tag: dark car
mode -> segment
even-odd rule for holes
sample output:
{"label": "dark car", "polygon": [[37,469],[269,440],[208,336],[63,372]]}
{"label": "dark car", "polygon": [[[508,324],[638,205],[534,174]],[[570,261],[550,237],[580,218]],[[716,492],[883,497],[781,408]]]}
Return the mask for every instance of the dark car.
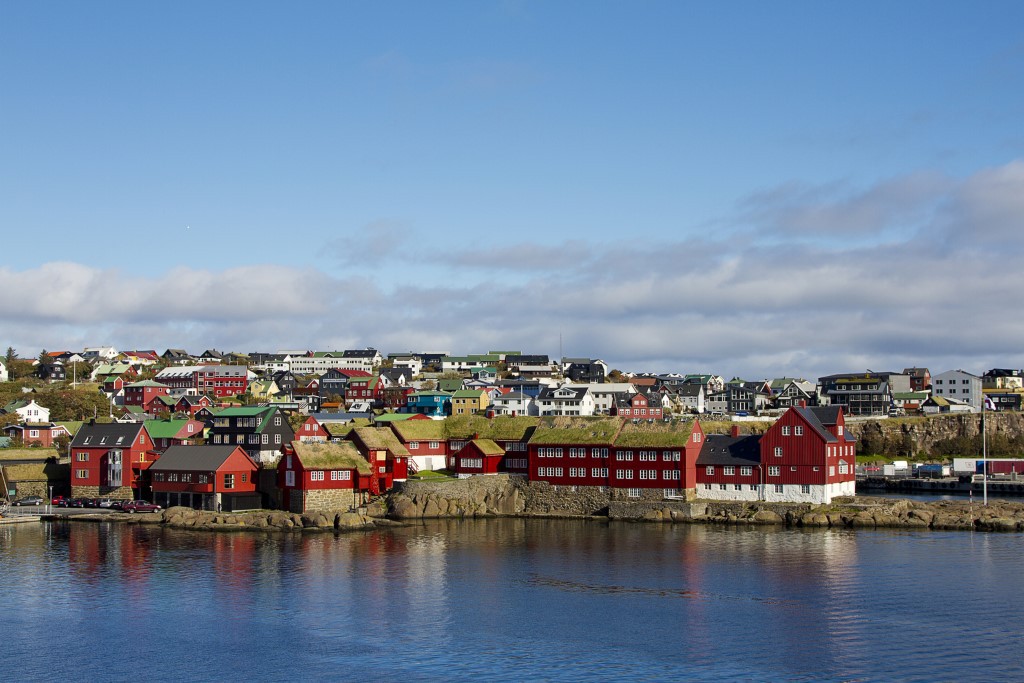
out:
{"label": "dark car", "polygon": [[161,506],[141,500],[137,500],[133,501],[129,501],[122,506],[122,511],[127,513],[144,512],[157,512],[161,510]]}
{"label": "dark car", "polygon": [[44,499],[39,496],[28,496],[23,498],[17,499],[12,502],[12,505],[17,506],[32,506],[41,505],[44,503]]}

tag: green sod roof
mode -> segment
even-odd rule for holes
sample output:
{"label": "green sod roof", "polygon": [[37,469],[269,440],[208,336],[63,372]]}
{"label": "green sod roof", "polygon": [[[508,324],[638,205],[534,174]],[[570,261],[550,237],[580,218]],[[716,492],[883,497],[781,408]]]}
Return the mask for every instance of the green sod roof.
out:
{"label": "green sod roof", "polygon": [[291,444],[305,469],[356,469],[361,475],[369,475],[373,473],[370,463],[360,454],[355,445],[350,442],[332,443],[305,443],[296,441]]}
{"label": "green sod roof", "polygon": [[530,441],[531,444],[613,444],[616,437],[624,422],[619,418],[564,417],[542,418]]}

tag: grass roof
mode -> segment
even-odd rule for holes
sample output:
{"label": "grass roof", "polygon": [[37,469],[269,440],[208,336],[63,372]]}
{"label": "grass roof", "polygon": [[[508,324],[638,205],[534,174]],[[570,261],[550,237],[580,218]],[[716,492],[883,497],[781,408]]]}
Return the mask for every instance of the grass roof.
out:
{"label": "grass roof", "polygon": [[693,422],[675,423],[666,423],[662,422],[633,424],[627,421],[623,425],[615,444],[620,447],[685,447],[690,437],[693,427]]}
{"label": "grass roof", "polygon": [[542,418],[529,442],[537,444],[610,444],[614,442],[615,438],[623,424],[621,418],[575,417],[556,417],[552,418]]}
{"label": "grass roof", "polygon": [[404,441],[430,441],[435,440],[439,441],[445,439],[445,424],[448,420],[409,420],[398,423],[393,423],[392,427],[400,436]]}
{"label": "grass roof", "polygon": [[483,455],[502,455],[505,453],[504,449],[499,446],[492,439],[477,439],[472,442]]}
{"label": "grass roof", "polygon": [[369,426],[370,422],[369,418],[356,418],[351,421],[346,423],[336,422],[327,422],[321,423],[321,427],[332,437],[339,438],[347,436],[353,429],[363,427]]}
{"label": "grass roof", "polygon": [[409,456],[409,452],[399,440],[393,431],[389,428],[360,427],[355,429],[356,434],[367,447],[376,450],[387,450],[396,456]]}
{"label": "grass roof", "polygon": [[42,463],[34,464],[7,465],[3,467],[5,476],[9,482],[24,481],[35,481],[46,480],[49,478],[46,472],[46,464]]}
{"label": "grass roof", "polygon": [[48,458],[58,457],[59,453],[55,448],[49,447],[36,447],[34,448],[6,448],[0,449],[0,461],[27,460],[44,460]]}
{"label": "grass roof", "polygon": [[491,418],[476,415],[472,416],[455,416],[449,417],[443,421],[445,439],[469,439],[475,436],[495,440],[522,440],[530,430],[540,424],[540,418],[524,416],[500,416]]}
{"label": "grass roof", "polygon": [[292,446],[304,468],[309,469],[356,469],[360,474],[367,475],[372,474],[372,469],[369,462],[361,455],[353,443],[349,442],[331,443],[313,443],[293,442]]}

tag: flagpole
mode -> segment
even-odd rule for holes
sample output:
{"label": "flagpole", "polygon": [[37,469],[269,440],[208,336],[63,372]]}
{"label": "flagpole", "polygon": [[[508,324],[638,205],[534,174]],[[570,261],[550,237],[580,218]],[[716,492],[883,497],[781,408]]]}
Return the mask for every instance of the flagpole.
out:
{"label": "flagpole", "polygon": [[982,455],[983,465],[983,505],[987,506],[987,448],[985,422],[985,409],[986,407],[984,395],[983,397],[981,408],[981,422],[983,451]]}

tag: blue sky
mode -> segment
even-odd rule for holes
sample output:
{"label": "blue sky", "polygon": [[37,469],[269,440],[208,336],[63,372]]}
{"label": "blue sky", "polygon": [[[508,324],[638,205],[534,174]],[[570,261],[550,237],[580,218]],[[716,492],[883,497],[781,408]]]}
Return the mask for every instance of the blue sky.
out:
{"label": "blue sky", "polygon": [[507,2],[441,3],[6,3],[0,6],[0,216],[5,229],[0,295],[6,342],[25,354],[90,345],[235,350],[356,347],[473,353],[497,348],[601,358],[624,371],[708,371],[756,378],[928,365],[934,372],[1024,366],[1017,342],[1024,328],[1014,295],[1021,287],[1024,203],[1024,7],[1017,3],[863,3]]}

